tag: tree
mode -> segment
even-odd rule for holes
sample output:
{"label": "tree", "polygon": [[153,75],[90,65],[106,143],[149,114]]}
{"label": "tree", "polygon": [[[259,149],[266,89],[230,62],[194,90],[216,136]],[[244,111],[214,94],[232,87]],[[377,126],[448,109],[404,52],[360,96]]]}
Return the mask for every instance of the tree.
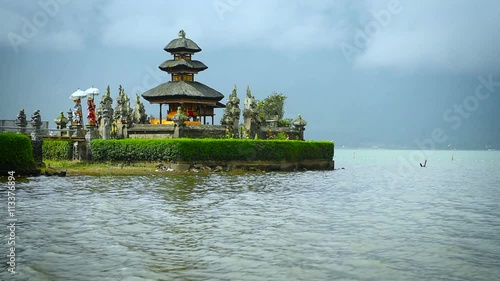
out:
{"label": "tree", "polygon": [[277,118],[278,122],[282,120],[284,115],[284,104],[287,97],[281,93],[274,92],[258,104],[262,114],[263,114],[264,120],[268,120]]}

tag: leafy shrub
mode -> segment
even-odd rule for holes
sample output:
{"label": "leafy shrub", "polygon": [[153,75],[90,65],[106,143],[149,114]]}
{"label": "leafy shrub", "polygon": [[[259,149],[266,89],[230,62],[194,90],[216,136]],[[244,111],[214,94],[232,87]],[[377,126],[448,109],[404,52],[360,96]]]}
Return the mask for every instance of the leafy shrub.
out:
{"label": "leafy shrub", "polygon": [[271,141],[267,140],[237,139],[184,139],[166,139],[162,140],[154,139],[133,139],[111,140],[93,140],[91,143],[91,149],[94,160],[101,161],[172,161],[204,161],[208,160],[221,161],[239,160],[244,161],[269,160],[276,161],[325,160],[331,160],[333,157],[334,145],[332,142],[320,141],[300,141],[278,140]]}
{"label": "leafy shrub", "polygon": [[22,134],[6,133],[0,133],[0,170],[29,170],[34,168],[35,164],[33,154],[33,150],[30,138],[27,136]]}
{"label": "leafy shrub", "polygon": [[44,140],[42,148],[43,159],[52,160],[72,160],[72,155],[73,149],[72,142],[68,141],[60,140]]}

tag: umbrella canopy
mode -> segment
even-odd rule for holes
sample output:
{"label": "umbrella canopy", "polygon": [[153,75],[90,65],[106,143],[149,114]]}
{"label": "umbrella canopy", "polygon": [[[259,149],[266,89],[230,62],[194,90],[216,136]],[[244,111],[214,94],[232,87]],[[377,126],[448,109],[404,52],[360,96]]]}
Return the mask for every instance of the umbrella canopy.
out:
{"label": "umbrella canopy", "polygon": [[87,96],[87,93],[84,91],[78,88],[78,90],[71,94],[70,99],[75,100],[79,99],[84,98]]}
{"label": "umbrella canopy", "polygon": [[92,85],[92,87],[86,90],[85,93],[89,95],[99,95],[100,93],[98,89],[93,87]]}

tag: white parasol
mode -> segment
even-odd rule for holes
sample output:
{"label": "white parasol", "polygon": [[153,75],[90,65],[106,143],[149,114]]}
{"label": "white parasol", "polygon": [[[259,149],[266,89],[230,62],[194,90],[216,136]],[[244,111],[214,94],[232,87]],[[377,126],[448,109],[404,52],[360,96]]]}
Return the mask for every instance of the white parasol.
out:
{"label": "white parasol", "polygon": [[72,96],[68,97],[73,100],[76,100],[87,97],[87,93],[84,91],[78,88],[79,89],[70,95]]}
{"label": "white parasol", "polygon": [[98,89],[93,87],[92,85],[92,87],[86,90],[85,93],[90,96],[91,94],[92,98],[94,98],[95,95],[99,95],[100,93]]}

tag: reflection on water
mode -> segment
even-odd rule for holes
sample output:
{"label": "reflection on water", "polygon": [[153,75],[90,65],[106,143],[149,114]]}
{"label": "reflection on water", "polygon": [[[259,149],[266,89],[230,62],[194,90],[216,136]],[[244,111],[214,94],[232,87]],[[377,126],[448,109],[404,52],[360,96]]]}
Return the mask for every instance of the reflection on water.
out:
{"label": "reflection on water", "polygon": [[[496,152],[486,161],[477,161],[467,153],[467,161],[430,161],[426,169],[415,166],[404,170],[403,180],[395,180],[401,162],[389,151],[357,151],[357,158],[353,160],[351,151],[337,150],[336,165],[347,169],[321,172],[278,173],[235,175],[222,174],[202,175],[177,175],[142,177],[102,177],[32,178],[28,181],[18,182],[17,205],[19,224],[16,235],[18,240],[16,251],[19,273],[13,276],[4,272],[0,274],[1,280],[496,280],[500,274],[500,173],[500,155]],[[7,251],[7,244],[2,242],[0,248],[2,257]],[[8,234],[3,227],[1,233],[5,241]]]}

